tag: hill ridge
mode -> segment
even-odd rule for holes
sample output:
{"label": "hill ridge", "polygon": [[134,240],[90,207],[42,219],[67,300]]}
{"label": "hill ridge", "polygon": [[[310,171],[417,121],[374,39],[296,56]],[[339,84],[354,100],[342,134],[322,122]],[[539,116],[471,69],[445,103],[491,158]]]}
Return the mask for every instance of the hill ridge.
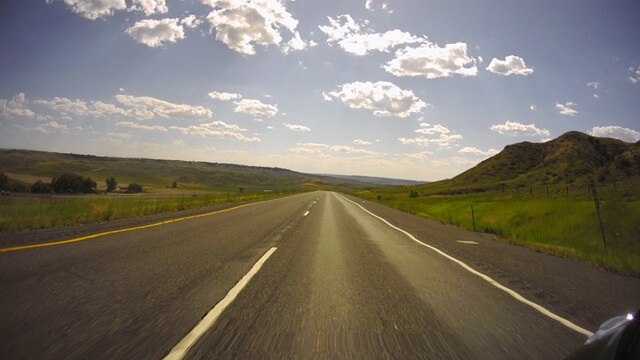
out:
{"label": "hill ridge", "polygon": [[626,178],[640,176],[640,142],[629,143],[613,138],[596,137],[576,131],[571,131],[545,143],[520,142],[508,145],[499,153],[481,162],[474,167],[452,178],[421,186],[421,189],[429,189],[444,193],[475,189],[479,191],[504,186],[528,186],[570,184],[579,181],[592,179],[601,183],[620,181]]}

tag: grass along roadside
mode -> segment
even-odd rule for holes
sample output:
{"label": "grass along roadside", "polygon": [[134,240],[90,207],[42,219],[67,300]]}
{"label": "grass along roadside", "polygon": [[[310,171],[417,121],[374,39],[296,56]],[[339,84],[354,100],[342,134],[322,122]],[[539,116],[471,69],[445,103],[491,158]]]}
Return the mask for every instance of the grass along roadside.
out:
{"label": "grass along roadside", "polygon": [[181,197],[110,196],[78,196],[24,197],[4,196],[0,198],[0,231],[16,231],[68,226],[114,220],[200,208],[223,203],[230,203],[269,198],[297,193],[296,191],[285,192],[234,194],[222,194]]}
{"label": "grass along roadside", "polygon": [[495,234],[510,243],[556,255],[587,261],[593,264],[622,273],[640,276],[640,201],[624,193],[608,194],[601,202],[601,209],[607,244],[607,253],[603,252],[603,242],[597,215],[593,200],[586,196],[552,198],[544,197],[527,197],[523,195],[510,195],[498,192],[462,195],[409,197],[409,191],[388,193],[363,190],[351,193],[361,198],[383,204],[402,211],[472,230],[471,204],[473,204],[477,231]]}

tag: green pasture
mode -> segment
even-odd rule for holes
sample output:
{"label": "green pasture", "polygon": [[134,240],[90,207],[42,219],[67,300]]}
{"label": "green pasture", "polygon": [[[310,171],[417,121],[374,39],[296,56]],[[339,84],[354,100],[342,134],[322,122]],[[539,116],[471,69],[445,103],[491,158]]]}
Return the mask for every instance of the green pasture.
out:
{"label": "green pasture", "polygon": [[360,190],[351,194],[371,201],[375,201],[399,210],[472,230],[473,224],[471,209],[473,203],[476,231],[494,234],[510,243],[557,255],[583,260],[608,269],[629,274],[640,275],[640,201],[638,191],[631,187],[601,188],[599,196],[607,249],[605,253],[598,217],[593,199],[587,189],[569,194],[558,192],[547,195],[545,189],[537,189],[532,197],[529,189],[520,189],[518,193],[497,191],[445,196],[424,195],[413,198],[409,196],[411,188]]}

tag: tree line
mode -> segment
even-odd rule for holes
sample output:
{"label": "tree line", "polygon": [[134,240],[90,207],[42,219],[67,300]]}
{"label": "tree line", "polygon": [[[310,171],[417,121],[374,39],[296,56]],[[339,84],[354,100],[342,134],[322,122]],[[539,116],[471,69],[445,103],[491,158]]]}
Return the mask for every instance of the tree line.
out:
{"label": "tree line", "polygon": [[[72,173],[66,173],[58,177],[53,178],[51,182],[46,182],[39,180],[30,186],[20,181],[12,180],[3,172],[0,172],[0,190],[4,192],[12,192],[23,193],[30,192],[36,194],[87,194],[98,193],[97,188],[97,183],[91,178]],[[121,186],[120,190],[129,193],[139,193],[144,192],[144,186],[137,183],[130,183],[127,187],[123,188]],[[105,180],[107,193],[115,192],[118,187],[118,182],[113,175]],[[177,181],[173,181],[171,187],[175,189],[178,185]]]}
{"label": "tree line", "polygon": [[[49,183],[39,180],[30,187],[30,192],[38,194],[89,194],[96,193],[97,183],[89,177],[84,177],[80,175],[71,173],[67,173],[55,178]],[[116,191],[118,182],[113,176],[106,179],[107,188],[106,192],[112,192]],[[143,186],[136,183],[132,183],[124,190],[128,193],[136,193],[143,192]],[[6,183],[6,175],[1,174],[0,179],[0,185]]]}

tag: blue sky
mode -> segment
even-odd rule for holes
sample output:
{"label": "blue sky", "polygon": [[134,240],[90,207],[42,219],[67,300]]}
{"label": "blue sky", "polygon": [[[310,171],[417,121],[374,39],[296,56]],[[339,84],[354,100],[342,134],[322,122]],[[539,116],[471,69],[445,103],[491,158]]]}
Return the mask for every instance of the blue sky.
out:
{"label": "blue sky", "polygon": [[542,142],[572,130],[634,142],[640,139],[640,3],[636,1],[454,1],[364,0],[358,1],[190,0],[3,0],[0,4],[0,147],[118,156],[194,160],[282,167],[305,172],[367,175],[420,180],[437,180],[457,175],[510,144],[523,141]]}

